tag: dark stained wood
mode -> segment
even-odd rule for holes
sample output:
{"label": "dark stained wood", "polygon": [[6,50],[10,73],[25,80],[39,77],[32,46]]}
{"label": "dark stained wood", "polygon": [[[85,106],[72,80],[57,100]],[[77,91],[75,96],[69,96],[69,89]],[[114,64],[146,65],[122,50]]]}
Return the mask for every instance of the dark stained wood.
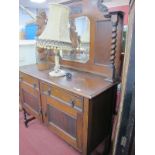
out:
{"label": "dark stained wood", "polygon": [[[26,106],[23,106],[27,112],[39,119],[42,118],[45,125],[52,131],[84,155],[90,155],[93,150],[104,140],[110,139],[112,124],[112,115],[115,103],[116,87],[118,83],[120,68],[121,38],[123,15],[118,12],[111,13],[103,6],[100,7],[101,0],[96,1],[84,0],[82,1],[71,1],[65,4],[72,9],[70,16],[71,19],[81,16],[87,16],[90,20],[90,58],[88,62],[84,64],[76,62],[61,60],[62,67],[66,72],[71,74],[72,78],[68,80],[66,76],[57,78],[51,77],[49,75],[50,70],[38,70],[37,65],[31,65],[20,67],[20,90],[22,105],[23,105],[27,102]],[[51,64],[51,69],[53,68],[53,64]]]}
{"label": "dark stained wood", "polygon": [[115,139],[113,154],[116,155],[128,155],[135,154],[135,105],[135,0],[130,0],[129,21],[126,49],[124,65],[123,69],[122,88],[122,92],[120,106],[119,116]]}
{"label": "dark stained wood", "polygon": [[[39,81],[37,79],[25,74],[21,73],[19,74],[23,76],[22,80],[20,80],[20,96],[21,100],[22,108],[26,110],[29,114],[34,116],[41,121],[42,121],[42,107],[40,99],[39,86]],[[35,86],[34,84],[35,82]]]}
{"label": "dark stained wood", "polygon": [[[121,34],[123,29],[122,24],[123,26],[123,17],[122,13],[118,12],[112,12],[104,11],[108,9],[106,7],[101,4],[101,0],[92,1],[88,0],[84,0],[80,1],[73,1],[65,3],[62,3],[70,7],[71,11],[70,19],[74,19],[76,17],[82,16],[86,16],[89,18],[90,22],[90,58],[88,62],[84,64],[83,63],[67,61],[65,60],[61,60],[61,64],[66,66],[70,68],[77,69],[77,68],[84,71],[93,73],[104,76],[110,81],[115,81],[119,79],[120,74],[119,74],[121,69],[120,66],[120,55],[122,51],[121,45],[122,39],[122,34]],[[75,34],[71,37],[71,42],[72,40],[75,47],[77,43],[75,41],[77,37]],[[105,12],[109,12],[106,15]]]}
{"label": "dark stained wood", "polygon": [[105,1],[101,0],[97,0],[97,5],[100,11],[104,13],[103,14],[106,18],[110,18],[111,16],[111,14],[110,14],[107,6],[102,3]]}
{"label": "dark stained wood", "polygon": [[83,125],[83,120],[82,122],[83,116],[83,114],[78,112],[77,115],[77,131],[76,129],[77,133],[76,132],[77,136],[77,147],[80,148],[80,153],[82,151],[83,139],[84,134],[82,129]]}
{"label": "dark stained wood", "polygon": [[[97,96],[91,100],[91,110],[92,110],[90,118],[91,121],[89,133],[90,137],[89,142],[89,152],[92,152],[97,146],[99,144],[103,141],[103,139],[109,138],[110,140],[112,130],[111,125],[112,127],[112,117],[115,101],[116,103],[116,99],[115,97],[117,89],[116,88],[116,84],[114,87],[109,89],[101,94]],[[110,146],[110,143],[109,144]]]}
{"label": "dark stained wood", "polygon": [[[56,134],[66,141],[71,145],[80,151],[81,151],[81,142],[82,136],[80,132],[77,132],[78,128],[80,130],[82,129],[82,125],[79,122],[79,121],[82,122],[82,118],[80,116],[82,115],[77,115],[77,112],[73,109],[62,104],[62,103],[52,99],[53,98],[47,98],[46,105],[47,103],[47,110],[46,108],[47,116],[47,121],[46,123],[48,127],[52,130],[52,129],[56,130]],[[50,107],[52,107],[56,110],[52,111]],[[61,135],[60,133],[61,131]]]}
{"label": "dark stained wood", "polygon": [[22,82],[23,84],[23,82],[27,84],[28,85],[30,85],[30,87],[37,89],[39,88],[39,84],[37,79],[33,77],[32,77],[29,75],[24,74],[20,72],[20,82]]}
{"label": "dark stained wood", "polygon": [[83,150],[82,153],[83,155],[87,155],[89,151],[89,136],[90,136],[88,131],[92,128],[89,127],[89,124],[92,124],[88,122],[92,120],[90,120],[91,118],[89,116],[91,112],[91,110],[89,110],[89,105],[90,107],[89,101],[90,103],[89,99],[85,98],[84,101],[84,107],[83,122],[83,130],[82,128],[83,132],[82,130],[83,134],[83,138],[82,149]]}
{"label": "dark stained wood", "polygon": [[77,146],[77,142],[75,138],[71,136],[67,133],[62,130],[60,129],[62,128],[60,128],[53,123],[51,121],[50,124],[47,125],[48,129],[52,131],[52,132],[56,134],[60,137],[65,141],[75,148],[76,149],[80,151],[81,151]]}
{"label": "dark stained wood", "polygon": [[120,65],[121,60],[120,57],[122,50],[122,46],[121,42],[122,42],[123,20],[123,14],[120,12],[109,12],[105,13],[105,9],[101,9],[102,7],[106,8],[104,6],[98,7],[102,4],[100,0],[97,1],[83,0],[84,1],[67,4],[66,5],[68,6],[72,9],[81,6],[83,11],[79,13],[75,13],[77,12],[71,14],[70,18],[73,18],[81,16],[86,16],[89,18],[90,22],[90,57],[88,62],[84,64],[78,62],[74,62],[63,60],[62,59],[61,64],[66,66],[70,68],[77,69],[77,68],[83,71],[89,72],[101,75],[107,77],[107,80],[114,81],[118,80],[120,76],[121,69]]}
{"label": "dark stained wood", "polygon": [[[42,106],[42,112],[43,122],[46,126],[48,122],[47,118],[48,120],[47,115],[47,100],[46,95],[42,93],[42,91],[41,92],[40,94]],[[40,90],[42,90],[42,88],[40,86]]]}
{"label": "dark stained wood", "polygon": [[[73,74],[72,81],[67,81],[66,77],[54,78],[51,79],[48,75],[49,70],[45,71],[38,71],[36,65],[30,65],[19,68],[22,75],[30,76],[32,80],[37,80],[39,86],[37,89],[32,87],[32,84],[21,82],[20,85],[21,89],[20,90],[24,89],[27,93],[26,94],[27,99],[22,100],[27,102],[27,106],[23,106],[27,112],[38,118],[36,113],[34,111],[38,111],[38,107],[37,100],[33,101],[30,96],[34,95],[37,97],[39,105],[41,105],[41,116],[45,125],[52,131],[55,133],[76,149],[80,151],[84,155],[89,155],[105,138],[110,137],[111,131],[111,119],[113,110],[114,102],[114,96],[116,93],[116,87],[117,83],[113,83],[105,81],[104,77],[93,74],[69,69],[65,69]],[[79,91],[73,91],[72,87],[76,87],[80,89],[83,92],[79,94]],[[22,96],[26,95],[21,91]],[[41,97],[41,103],[39,102]],[[75,101],[72,103],[71,101]]]}
{"label": "dark stained wood", "polygon": [[30,65],[26,66],[20,67],[20,70],[21,72],[32,76],[50,84],[54,86],[58,86],[58,87],[69,91],[84,97],[91,98],[102,92],[110,87],[114,85],[115,84],[107,81],[106,81],[104,77],[89,73],[85,72],[79,72],[81,71],[66,68],[62,68],[67,72],[68,72],[72,74],[72,80],[67,80],[66,77],[54,78],[50,77],[48,73],[49,73],[50,70],[40,71],[37,69],[36,65]]}
{"label": "dark stained wood", "polygon": [[64,112],[65,112],[72,117],[75,117],[73,118],[77,117],[77,112],[74,108],[67,106],[58,100],[52,97],[48,97],[47,95],[47,103],[51,105]]}
{"label": "dark stained wood", "polygon": [[25,109],[23,109],[24,113],[24,122],[26,127],[28,127],[28,123],[33,120],[36,118],[32,116],[33,117],[27,118],[27,115],[29,115]]}
{"label": "dark stained wood", "polygon": [[23,95],[23,100],[26,102],[23,104],[28,104],[33,110],[34,108],[34,112],[35,110],[38,114],[40,109],[40,108],[38,104],[38,97],[36,97],[32,95],[23,89],[22,93]]}
{"label": "dark stained wood", "polygon": [[74,137],[76,138],[76,119],[71,117],[68,115],[57,109],[50,105],[48,105],[48,110],[47,112],[49,124],[51,122],[53,123],[69,134]]}
{"label": "dark stained wood", "polygon": [[113,58],[109,60],[111,61],[113,68],[113,79],[117,80],[116,81],[120,80],[121,74],[121,65],[122,61],[121,57],[122,47],[122,37],[123,23],[123,19],[122,21],[123,17],[122,12],[114,12],[111,17],[112,19],[112,26],[113,24],[112,31],[112,35],[114,35],[113,38],[114,42],[111,43],[111,58]]}
{"label": "dark stained wood", "polygon": [[[103,20],[101,21],[102,20],[96,22],[95,42],[95,56],[94,60],[96,65],[108,65],[110,64],[109,59],[110,59],[111,37],[111,32],[112,28],[111,21],[109,20]],[[109,30],[110,28],[110,32]]]}
{"label": "dark stained wood", "polygon": [[79,96],[69,92],[69,91],[64,90],[59,88],[55,86],[51,86],[46,83],[42,83],[41,86],[42,91],[41,89],[42,94],[49,94],[47,95],[51,96],[56,99],[59,100],[65,104],[74,108],[81,111],[83,110],[83,97]]}

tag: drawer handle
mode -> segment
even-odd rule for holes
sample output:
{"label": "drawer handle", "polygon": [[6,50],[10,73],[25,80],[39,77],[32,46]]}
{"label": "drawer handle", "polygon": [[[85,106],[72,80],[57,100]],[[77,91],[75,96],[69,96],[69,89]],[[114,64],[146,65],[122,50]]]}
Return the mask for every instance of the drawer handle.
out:
{"label": "drawer handle", "polygon": [[51,89],[49,88],[47,92],[48,96],[52,95],[51,94]]}
{"label": "drawer handle", "polygon": [[70,103],[73,108],[75,104],[75,100],[72,100],[68,103]]}
{"label": "drawer handle", "polygon": [[34,83],[33,86],[34,90],[37,86],[37,84]]}

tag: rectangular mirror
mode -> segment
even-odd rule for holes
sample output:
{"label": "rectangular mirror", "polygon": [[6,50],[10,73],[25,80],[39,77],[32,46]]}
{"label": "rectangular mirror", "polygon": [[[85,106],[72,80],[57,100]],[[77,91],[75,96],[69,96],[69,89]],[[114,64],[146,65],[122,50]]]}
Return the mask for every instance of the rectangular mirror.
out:
{"label": "rectangular mirror", "polygon": [[89,60],[90,42],[90,23],[89,18],[85,16],[81,16],[70,20],[70,37],[72,44],[73,50],[69,51],[62,51],[61,56],[63,60],[72,61],[83,63],[85,63]]}

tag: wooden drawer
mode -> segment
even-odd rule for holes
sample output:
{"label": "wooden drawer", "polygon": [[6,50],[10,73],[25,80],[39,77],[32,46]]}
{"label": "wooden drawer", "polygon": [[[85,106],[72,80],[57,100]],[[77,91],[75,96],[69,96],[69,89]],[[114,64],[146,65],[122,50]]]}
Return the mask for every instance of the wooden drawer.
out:
{"label": "wooden drawer", "polygon": [[79,96],[68,91],[62,89],[55,86],[48,85],[44,83],[41,83],[41,91],[42,93],[51,97],[54,99],[58,100],[58,101],[71,107],[79,111],[83,111],[83,97]]}
{"label": "wooden drawer", "polygon": [[26,74],[20,72],[20,82],[23,82],[33,88],[36,88],[36,90],[39,90],[39,83],[38,79],[35,78]]}

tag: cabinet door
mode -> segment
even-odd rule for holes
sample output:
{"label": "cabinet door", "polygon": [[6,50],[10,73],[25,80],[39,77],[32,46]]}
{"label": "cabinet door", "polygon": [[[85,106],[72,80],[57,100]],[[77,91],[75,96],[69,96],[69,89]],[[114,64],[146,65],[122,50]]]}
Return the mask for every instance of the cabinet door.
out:
{"label": "cabinet door", "polygon": [[73,108],[73,106],[69,106],[69,103],[68,105],[60,99],[56,97],[55,98],[52,94],[44,92],[41,97],[42,97],[42,100],[44,107],[43,109],[44,113],[43,112],[45,123],[51,131],[55,133],[71,145],[75,148],[81,151],[82,147],[82,126],[83,120],[82,122],[83,114],[80,110],[79,112],[78,110]]}
{"label": "cabinet door", "polygon": [[20,91],[22,106],[27,112],[35,117],[40,120],[42,120],[41,109],[40,95],[39,90],[39,84],[38,80],[30,76],[23,74],[21,75],[23,76],[19,75],[21,76],[20,79]]}

